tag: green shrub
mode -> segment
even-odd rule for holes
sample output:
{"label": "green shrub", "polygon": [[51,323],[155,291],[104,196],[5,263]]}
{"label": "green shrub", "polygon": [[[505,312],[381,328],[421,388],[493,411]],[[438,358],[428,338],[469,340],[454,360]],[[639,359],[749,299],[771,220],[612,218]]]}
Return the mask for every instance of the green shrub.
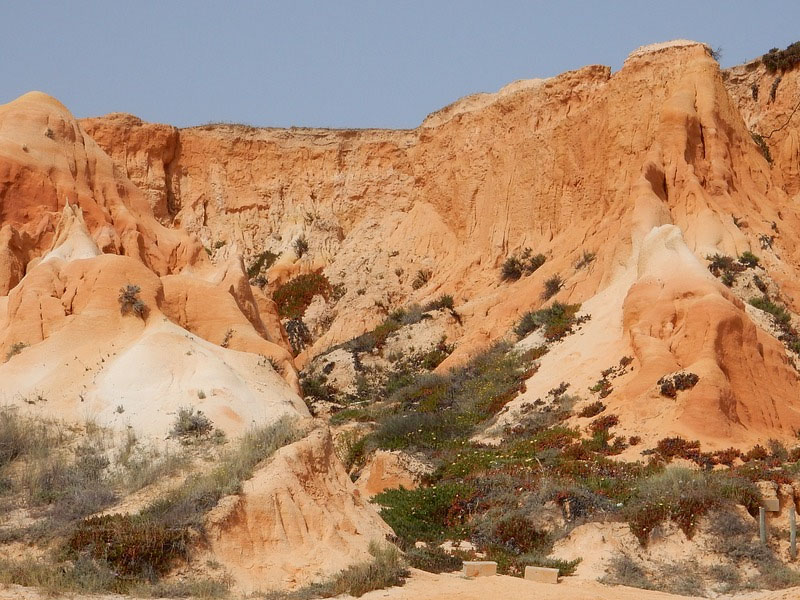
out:
{"label": "green shrub", "polygon": [[295,355],[299,354],[313,339],[307,327],[301,317],[287,319],[284,325],[289,342]]}
{"label": "green shrub", "polygon": [[14,342],[10,347],[6,354],[6,363],[14,356],[22,352],[24,348],[28,347],[28,344],[23,342]]}
{"label": "green shrub", "polygon": [[787,310],[782,306],[773,302],[765,295],[764,296],[751,298],[749,302],[751,305],[770,314],[773,318],[777,326],[781,327],[785,327],[789,325],[791,321],[791,316]]}
{"label": "green shrub", "polygon": [[327,300],[332,292],[332,288],[328,280],[323,274],[310,273],[299,275],[283,285],[277,288],[273,294],[273,299],[276,303],[280,317],[288,318],[301,318],[310,304],[315,295],[321,295]]}
{"label": "green shrub", "polygon": [[738,257],[738,261],[743,265],[748,268],[754,268],[759,265],[760,259],[750,251],[745,251]]}
{"label": "green shrub", "polygon": [[[170,437],[181,438],[193,437],[196,438],[208,434],[213,430],[213,425],[209,419],[204,415],[202,411],[196,410],[192,407],[180,407],[170,433]],[[202,397],[206,397],[204,393]]]}
{"label": "green shrub", "polygon": [[126,592],[126,586],[119,584],[116,576],[104,563],[87,559],[79,559],[71,563],[53,564],[39,558],[26,560],[14,560],[7,558],[0,558],[0,583],[40,588],[57,597],[70,592],[89,594],[107,591]]}
{"label": "green shrub", "polygon": [[336,402],[337,393],[336,388],[327,383],[327,377],[323,374],[313,375],[307,374],[303,374],[300,379],[301,393],[304,399],[310,398],[318,401],[329,402]]}
{"label": "green shrub", "polygon": [[762,154],[769,164],[773,164],[773,159],[771,155],[770,149],[764,137],[757,133],[751,131],[751,137],[754,142],[757,146]]}
{"label": "green shrub", "polygon": [[640,485],[635,499],[625,506],[624,513],[632,531],[637,537],[642,545],[646,545],[650,533],[657,525],[669,519],[675,522],[689,538],[693,534],[698,519],[712,509],[732,502],[742,504],[750,511],[756,510],[760,502],[760,494],[754,484],[742,479],[714,472],[698,472],[683,468],[670,468],[643,481]]}
{"label": "green shrub", "polygon": [[406,557],[411,567],[433,573],[453,572],[461,569],[463,565],[462,559],[452,555],[437,547],[431,548],[426,546],[421,548],[411,547],[406,552]]}
{"label": "green shrub", "polygon": [[328,598],[348,594],[355,597],[360,597],[371,591],[383,589],[394,586],[402,586],[409,574],[408,570],[400,552],[393,546],[386,544],[380,545],[372,541],[369,550],[374,558],[371,562],[351,566],[324,582],[313,584],[298,591],[277,596],[282,600],[309,600],[313,598]]}
{"label": "green shrub", "polygon": [[530,275],[543,265],[546,261],[546,257],[542,254],[533,255],[530,248],[525,248],[519,256],[515,254],[507,258],[503,263],[501,267],[501,280],[506,281],[514,281],[520,279],[523,275]]}
{"label": "green shrub", "polygon": [[657,385],[660,386],[660,394],[667,397],[676,398],[677,392],[693,388],[699,382],[699,376],[693,373],[687,372],[680,372],[675,374],[661,377],[657,382]]}
{"label": "green shrub", "polygon": [[302,235],[295,239],[292,245],[295,253],[298,258],[300,258],[306,254],[309,249],[309,245],[305,236]]}
{"label": "green shrub", "polygon": [[615,554],[609,562],[606,575],[599,580],[603,583],[614,585],[621,585],[643,589],[652,590],[656,589],[656,587],[645,570],[629,556],[625,554]]}
{"label": "green shrub", "polygon": [[564,281],[558,274],[554,274],[544,282],[544,288],[541,297],[544,300],[548,300],[557,293],[564,286]]}
{"label": "green shrub", "polygon": [[798,64],[800,64],[800,42],[795,42],[783,50],[776,48],[771,49],[761,57],[761,61],[769,73],[774,73],[779,71],[784,72],[792,69]]}
{"label": "green shrub", "polygon": [[228,578],[216,579],[201,578],[167,581],[162,581],[139,583],[131,587],[128,593],[134,597],[155,598],[192,598],[209,599],[226,598],[230,592],[231,582]]}
{"label": "green shrub", "polygon": [[555,341],[561,339],[571,332],[573,326],[581,321],[575,317],[580,309],[580,304],[567,305],[559,302],[555,302],[549,307],[525,313],[519,323],[515,326],[514,331],[520,339],[543,326],[544,328],[544,336],[547,341]]}
{"label": "green shrub", "polygon": [[269,269],[275,262],[280,255],[267,250],[258,254],[257,254],[252,264],[247,269],[247,274],[249,279],[252,279],[256,277],[265,270]]}
{"label": "green shrub", "polygon": [[12,408],[0,408],[0,469],[18,458],[40,451],[46,452],[56,444],[56,439],[45,423],[21,416]]}
{"label": "green shrub", "polygon": [[450,389],[450,382],[447,377],[434,374],[424,374],[420,375],[409,385],[396,392],[392,397],[393,401],[401,403],[406,410],[412,410],[424,413],[431,413],[436,412],[450,405],[451,398],[448,393]]}
{"label": "green shrub", "polygon": [[396,489],[383,492],[374,498],[374,502],[381,507],[380,512],[382,518],[392,527],[402,548],[410,548],[418,541],[433,543],[440,543],[449,537],[463,537],[463,517],[458,507],[472,496],[472,489],[463,483],[445,483],[429,487],[424,487],[414,490]]}
{"label": "green shrub", "polygon": [[585,418],[593,417],[599,414],[605,410],[606,406],[604,403],[598,400],[598,401],[593,402],[586,406],[579,412],[577,416]]}
{"label": "green shrub", "polygon": [[519,512],[506,513],[503,509],[502,511],[488,511],[480,520],[473,535],[473,539],[477,539],[482,547],[497,547],[506,552],[517,555],[544,550],[551,545],[550,534],[536,526],[528,516]]}
{"label": "green shrub", "polygon": [[504,281],[514,281],[520,279],[522,276],[522,265],[517,256],[511,256],[504,261],[501,267],[501,279]]}
{"label": "green shrub", "polygon": [[105,563],[122,578],[138,578],[147,579],[153,574],[162,574],[167,572],[177,559],[187,558],[188,553],[189,531],[179,526],[170,526],[137,516],[115,514],[96,517],[91,517],[81,522],[69,538],[66,546],[75,556],[86,556]]}
{"label": "green shrub", "polygon": [[579,270],[583,268],[587,267],[594,261],[596,257],[596,253],[584,250],[580,258],[574,267]]}
{"label": "green shrub", "polygon": [[424,308],[424,312],[439,310],[444,309],[452,311],[454,308],[454,300],[452,295],[444,294],[436,299],[426,304]]}

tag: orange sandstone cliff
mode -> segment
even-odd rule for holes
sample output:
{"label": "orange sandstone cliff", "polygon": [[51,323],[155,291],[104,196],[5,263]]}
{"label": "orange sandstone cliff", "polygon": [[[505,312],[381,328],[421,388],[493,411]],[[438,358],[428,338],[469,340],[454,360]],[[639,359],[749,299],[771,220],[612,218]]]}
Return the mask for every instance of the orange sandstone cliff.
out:
{"label": "orange sandstone cliff", "polygon": [[[538,372],[500,420],[514,419],[515,410],[562,381],[589,385],[623,356],[634,357],[634,372],[616,384],[607,401],[627,427],[651,440],[671,432],[699,438],[711,446],[793,436],[800,423],[799,385],[794,352],[783,346],[758,310],[745,305],[756,289],[726,289],[706,268],[706,256],[753,251],[789,309],[798,310],[797,177],[796,130],[789,127],[768,142],[777,157],[770,165],[750,135],[756,124],[764,132],[790,115],[796,75],[786,75],[774,103],[752,107],[742,91],[754,77],[765,87],[765,73],[746,67],[722,72],[704,44],[678,40],[633,51],[619,72],[595,65],[547,79],[516,82],[497,93],[467,97],[431,115],[414,131],[266,129],[235,125],[209,125],[179,130],[118,114],[81,121],[81,126],[142,191],[160,222],[196,234],[219,263],[240,252],[249,264],[265,249],[282,255],[268,273],[268,290],[296,273],[321,269],[345,294],[316,307],[314,346],[299,357],[299,363],[378,324],[392,308],[452,293],[463,324],[455,353],[439,368],[446,369],[506,334],[523,312],[540,307],[543,282],[556,273],[565,281],[555,300],[581,303],[592,321],[543,358]],[[505,258],[527,247],[547,255],[547,263],[532,275],[511,283],[500,282],[497,271]],[[658,395],[657,380],[682,369],[699,375],[699,384],[673,399]],[[298,260],[290,248],[301,235],[311,244],[309,254]],[[584,251],[597,254],[588,268],[575,267]],[[412,284],[420,271],[432,273],[422,286]]]}

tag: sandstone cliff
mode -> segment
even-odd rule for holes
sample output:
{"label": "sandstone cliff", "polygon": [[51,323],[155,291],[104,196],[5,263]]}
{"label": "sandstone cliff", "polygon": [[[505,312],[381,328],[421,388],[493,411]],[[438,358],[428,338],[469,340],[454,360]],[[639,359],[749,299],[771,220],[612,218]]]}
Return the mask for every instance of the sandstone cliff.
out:
{"label": "sandstone cliff", "polygon": [[[596,65],[545,80],[519,82],[496,93],[468,97],[431,115],[415,131],[268,129],[216,124],[177,130],[117,115],[82,121],[83,126],[148,195],[156,213],[168,212],[174,224],[197,234],[209,248],[226,243],[214,256],[221,260],[237,249],[249,260],[264,249],[283,254],[268,277],[273,286],[297,272],[320,269],[346,290],[342,299],[327,306],[327,326],[310,351],[310,357],[377,324],[391,308],[451,293],[465,325],[456,351],[440,368],[445,369],[505,334],[524,311],[541,305],[542,282],[557,273],[565,282],[556,299],[592,306],[593,337],[565,343],[562,351],[550,355],[528,387],[533,396],[555,381],[590,379],[625,354],[637,358],[637,376],[609,398],[641,429],[640,411],[647,407],[646,433],[681,432],[715,443],[748,442],[765,435],[791,436],[800,423],[794,355],[748,317],[743,301],[709,276],[703,260],[710,255],[756,251],[790,307],[797,308],[797,219],[791,174],[797,163],[788,140],[778,162],[770,168],[748,132],[757,111],[744,109],[731,72],[722,73],[705,45],[681,41],[645,47],[631,54],[618,74]],[[527,246],[546,255],[548,262],[531,276],[510,284],[498,280],[501,261]],[[702,383],[668,406],[657,400],[656,380],[681,369],[696,371]],[[310,241],[310,253],[298,261],[290,247],[301,234]],[[597,254],[587,268],[575,268],[584,251]],[[431,279],[414,290],[415,275],[430,269]],[[790,110],[788,105],[775,114],[776,121]]]}

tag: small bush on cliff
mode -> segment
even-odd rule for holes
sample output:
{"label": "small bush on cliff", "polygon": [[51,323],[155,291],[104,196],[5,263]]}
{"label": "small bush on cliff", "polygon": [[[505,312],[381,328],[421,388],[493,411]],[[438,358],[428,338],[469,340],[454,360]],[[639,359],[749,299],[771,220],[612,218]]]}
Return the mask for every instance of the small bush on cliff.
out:
{"label": "small bush on cliff", "polygon": [[262,271],[270,268],[275,262],[280,255],[267,250],[258,254],[251,265],[247,269],[247,274],[249,279],[252,279],[258,276]]}
{"label": "small bush on cliff", "polygon": [[177,559],[186,557],[188,552],[189,532],[185,528],[156,523],[138,516],[115,514],[86,519],[76,529],[70,537],[67,545],[70,552],[77,556],[86,556],[103,562],[113,569],[122,579],[148,579],[154,574],[159,575],[167,572]]}
{"label": "small bush on cliff", "polygon": [[268,600],[311,600],[315,598],[331,598],[346,594],[359,598],[370,591],[383,589],[394,586],[402,586],[409,574],[406,563],[397,548],[388,544],[379,544],[375,542],[370,542],[369,551],[373,557],[372,561],[351,566],[343,570],[326,581],[309,585],[293,592],[268,594],[264,597]]}
{"label": "small bush on cliff", "polygon": [[141,290],[138,285],[129,284],[120,289],[120,293],[118,299],[120,306],[121,315],[126,315],[132,312],[139,317],[146,317],[147,310],[147,306],[138,296]]}
{"label": "small bush on cliff", "polygon": [[782,306],[770,300],[768,296],[764,295],[765,296],[752,298],[748,301],[751,305],[770,314],[778,327],[785,327],[789,325],[791,321],[791,316],[787,310]]}
{"label": "small bush on cliff", "polygon": [[276,289],[273,295],[273,299],[276,303],[280,317],[288,318],[301,318],[310,304],[314,296],[321,295],[327,300],[332,292],[332,288],[325,275],[316,273],[299,275]]}
{"label": "small bush on cliff", "polygon": [[554,275],[547,279],[544,284],[544,289],[541,295],[543,300],[548,300],[557,293],[564,286],[564,281],[558,274],[554,274]]}
{"label": "small bush on cliff", "polygon": [[305,236],[301,234],[293,243],[293,248],[295,253],[298,258],[300,258],[306,254],[309,249],[309,245],[307,240]]}
{"label": "small bush on cliff", "polygon": [[764,137],[757,133],[751,131],[751,137],[754,142],[757,146],[762,154],[769,164],[773,164],[773,159],[768,145]]}
{"label": "small bush on cliff", "polygon": [[660,391],[661,395],[672,398],[677,397],[677,392],[693,388],[699,380],[699,376],[693,373],[685,372],[678,373],[660,378],[657,383],[660,387]]}
{"label": "small bush on cliff", "polygon": [[754,484],[746,480],[711,472],[698,472],[683,468],[670,468],[645,480],[640,484],[635,497],[624,508],[624,515],[634,533],[642,545],[646,545],[650,534],[655,527],[668,520],[674,521],[689,538],[694,532],[698,519],[713,508],[722,506],[726,503],[735,503],[742,504],[750,511],[756,510],[760,502],[760,494]]}
{"label": "small bush on cliff", "polygon": [[596,253],[584,250],[580,258],[574,267],[579,270],[588,267],[596,258]]}
{"label": "small bush on cliff", "polygon": [[782,51],[777,48],[772,48],[760,58],[762,62],[769,73],[774,73],[778,71],[784,71],[791,70],[800,63],[800,40],[790,45]]}
{"label": "small bush on cliff", "polygon": [[14,342],[10,347],[6,354],[6,363],[13,357],[22,352],[24,348],[28,347],[28,344],[23,342]]}
{"label": "small bush on cliff", "polygon": [[180,407],[172,428],[170,435],[177,438],[199,437],[209,433],[213,430],[213,426],[210,420],[202,412],[191,407]]}
{"label": "small bush on cliff", "polygon": [[549,307],[525,313],[519,323],[515,326],[514,331],[518,337],[522,338],[542,327],[544,328],[544,337],[549,341],[555,341],[561,339],[572,331],[572,326],[578,324],[580,320],[575,317],[580,308],[580,304],[567,305],[559,302],[555,302]]}
{"label": "small bush on cliff", "polygon": [[596,416],[602,412],[606,409],[606,405],[602,402],[598,400],[598,401],[593,402],[586,406],[579,412],[577,416],[585,418],[590,418]]}
{"label": "small bush on cliff", "polygon": [[432,275],[432,271],[429,269],[419,269],[412,283],[412,289],[416,290],[422,287],[431,279]]}
{"label": "small bush on cliff", "polygon": [[293,318],[286,321],[284,325],[290,344],[295,355],[300,353],[312,339],[310,332],[304,322],[301,318]]}
{"label": "small bush on cliff", "polygon": [[750,251],[744,251],[738,258],[739,263],[743,265],[748,268],[754,268],[759,265],[760,259]]}
{"label": "small bush on cliff", "polygon": [[545,263],[546,257],[542,254],[533,255],[530,248],[525,248],[519,256],[515,254],[507,258],[503,263],[501,269],[501,279],[504,281],[514,281],[519,279],[524,275],[530,275]]}

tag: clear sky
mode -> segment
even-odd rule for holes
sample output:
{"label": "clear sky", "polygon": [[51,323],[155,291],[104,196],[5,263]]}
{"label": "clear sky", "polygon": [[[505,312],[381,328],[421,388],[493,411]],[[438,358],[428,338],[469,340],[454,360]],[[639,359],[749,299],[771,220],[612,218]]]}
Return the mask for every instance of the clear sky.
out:
{"label": "clear sky", "polygon": [[149,120],[184,126],[214,121],[231,121],[263,126],[414,127],[428,114],[466,94],[495,90],[516,79],[550,76],[588,64],[604,64],[618,70],[628,53],[640,45],[678,38],[695,39],[723,49],[722,66],[737,64],[800,39],[800,0],[710,0],[502,1],[303,0],[210,2],[82,0],[1,0],[0,5],[0,104],[35,88],[56,96],[79,118],[123,110]]}

